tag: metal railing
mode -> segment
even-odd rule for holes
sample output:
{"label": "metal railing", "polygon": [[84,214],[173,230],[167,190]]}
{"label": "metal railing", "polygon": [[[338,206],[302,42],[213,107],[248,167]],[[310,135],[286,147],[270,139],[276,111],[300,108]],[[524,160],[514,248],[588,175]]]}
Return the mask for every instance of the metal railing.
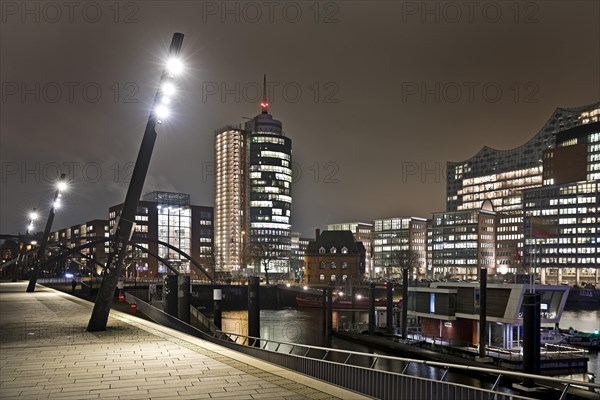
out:
{"label": "metal railing", "polygon": [[[488,400],[524,400],[533,398],[500,390],[499,383],[504,376],[519,381],[526,379],[558,390],[560,399],[565,399],[569,387],[576,386],[591,391],[600,391],[600,384],[597,384],[503,370],[414,359],[359,352],[301,344],[283,342],[221,331],[209,334],[182,322],[147,303],[126,293],[127,302],[138,302],[138,309],[159,323],[185,332],[236,351],[255,357],[374,398],[391,400],[401,398],[456,400],[469,399]],[[446,380],[448,372],[455,372],[465,375],[476,373],[492,375],[496,381],[490,389],[470,386]],[[426,377],[410,375],[410,366],[433,367],[437,372]],[[378,369],[387,362],[392,363],[404,362],[404,366],[400,372]]]}
{"label": "metal railing", "polygon": [[[600,384],[583,382],[495,369],[381,355],[270,340],[232,333],[218,331],[216,339],[223,340],[221,345],[282,366],[313,377],[324,380],[369,396],[384,399],[412,398],[459,399],[526,399],[530,398],[516,394],[499,391],[498,386],[503,376],[517,380],[532,380],[539,384],[546,384],[550,387],[559,387],[560,399],[565,397],[570,386],[578,386],[591,391],[600,389]],[[444,380],[450,371],[464,374],[473,372],[495,376],[495,382],[491,389],[473,387]],[[437,368],[441,371],[439,379],[421,377],[408,374],[410,364]],[[383,360],[406,363],[401,373],[377,369],[378,363]]]}

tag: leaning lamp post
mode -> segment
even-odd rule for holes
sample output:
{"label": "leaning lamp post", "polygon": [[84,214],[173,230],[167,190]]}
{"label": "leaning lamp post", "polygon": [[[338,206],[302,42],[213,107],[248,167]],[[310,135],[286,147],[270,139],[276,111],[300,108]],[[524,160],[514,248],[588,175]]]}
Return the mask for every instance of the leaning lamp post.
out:
{"label": "leaning lamp post", "polygon": [[[31,273],[30,279],[26,292],[35,292],[36,284],[40,269],[43,265],[46,259],[46,249],[48,240],[54,219],[56,210],[61,207],[61,199],[63,192],[67,189],[68,185],[66,179],[66,174],[61,174],[57,184],[53,202],[51,206],[41,241],[38,249],[36,262]],[[31,222],[28,230],[33,230],[33,225]],[[32,218],[35,215],[31,215]]]}
{"label": "leaning lamp post", "polygon": [[110,242],[110,250],[105,268],[102,273],[102,281],[88,325],[87,331],[105,331],[118,280],[122,273],[128,244],[133,234],[135,226],[135,215],[147,173],[152,153],[157,136],[156,126],[169,116],[169,104],[172,96],[176,90],[174,83],[175,78],[182,70],[182,64],[178,57],[182,44],[184,35],[180,33],[174,33],[168,54],[167,64],[161,75],[159,87],[154,99],[151,112],[147,123],[123,206]]}

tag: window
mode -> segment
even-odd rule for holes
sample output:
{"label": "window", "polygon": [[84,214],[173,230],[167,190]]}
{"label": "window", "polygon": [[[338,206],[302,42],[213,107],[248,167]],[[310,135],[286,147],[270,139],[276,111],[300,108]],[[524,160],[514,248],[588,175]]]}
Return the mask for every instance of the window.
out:
{"label": "window", "polygon": [[322,282],[326,281],[325,280],[325,275],[323,274],[322,273],[319,277],[319,281]]}
{"label": "window", "polygon": [[348,249],[344,246],[341,251],[343,254],[347,254],[348,253]]}
{"label": "window", "polygon": [[338,250],[334,247],[333,246],[330,250],[330,253],[335,254],[337,251]]}
{"label": "window", "polygon": [[342,262],[341,267],[342,269],[346,269],[348,268],[348,264],[345,260],[344,262]]}
{"label": "window", "polygon": [[330,278],[331,281],[334,282],[336,281],[336,275],[334,274],[332,274]]}
{"label": "window", "polygon": [[322,246],[319,250],[319,254],[325,254],[325,248],[323,247]]}
{"label": "window", "polygon": [[336,265],[335,261],[332,261],[330,265],[331,267],[331,269],[336,269]]}
{"label": "window", "polygon": [[325,268],[325,264],[322,260],[319,265],[320,269],[324,269]]}

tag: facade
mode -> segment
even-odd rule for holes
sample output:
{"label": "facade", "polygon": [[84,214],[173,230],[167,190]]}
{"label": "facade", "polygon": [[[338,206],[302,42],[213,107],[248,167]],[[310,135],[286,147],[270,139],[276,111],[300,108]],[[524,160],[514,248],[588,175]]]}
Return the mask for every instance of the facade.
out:
{"label": "facade", "polygon": [[478,280],[480,268],[488,268],[488,274],[496,274],[497,270],[495,252],[496,254],[496,232],[499,216],[493,209],[492,204],[488,200],[480,210],[459,211],[434,213],[433,218],[433,252],[432,257],[434,277],[459,277],[466,280]]}
{"label": "facade", "polygon": [[[600,108],[589,116],[597,121],[561,132],[557,135],[556,148],[544,151],[544,185],[540,188],[524,191],[524,206],[525,218],[524,231],[525,241],[524,256],[526,264],[534,268],[539,275],[542,282],[573,283],[581,285],[582,281],[599,283],[600,243],[598,239],[600,228],[600,121]],[[534,222],[542,223],[543,232],[535,232]]]}
{"label": "facade", "polygon": [[[132,248],[132,270],[127,273],[141,277],[155,277],[161,274],[169,272],[163,260],[182,273],[191,274],[194,278],[205,279],[204,274],[197,270],[187,258],[168,246],[159,244],[158,241],[164,242],[180,250],[210,271],[215,267],[212,265],[213,253],[213,207],[190,205],[190,195],[181,193],[159,192],[152,192],[145,195],[137,206],[135,231],[133,239],[150,252]],[[123,204],[113,206],[109,210],[109,226],[112,231],[116,225]]]}
{"label": "facade", "polygon": [[431,221],[424,218],[414,217],[395,217],[397,218],[379,219],[374,221],[373,246],[374,272],[376,276],[394,278],[401,274],[402,266],[409,265],[412,272],[412,279],[423,279],[428,275],[427,262],[428,231]]}
{"label": "facade", "polygon": [[301,280],[304,272],[305,263],[304,262],[304,255],[310,241],[315,239],[303,238],[299,232],[291,232],[291,245],[290,268],[291,274],[296,281]]}
{"label": "facade", "polygon": [[[71,249],[84,244],[88,242],[103,238],[109,239],[109,225],[108,220],[96,219],[87,222],[58,230],[50,233],[48,245],[50,257],[54,253],[62,252],[66,249]],[[87,275],[91,273],[99,274],[106,264],[107,258],[109,251],[109,241],[98,243],[92,247],[83,249],[79,252],[73,254],[69,257],[68,266],[66,261],[60,265],[65,273],[67,269],[73,272],[78,271],[79,273]]]}
{"label": "facade", "polygon": [[283,275],[290,272],[291,242],[291,192],[292,180],[291,153],[292,141],[284,133],[281,122],[274,119],[268,111],[268,104],[265,97],[261,105],[261,113],[245,123],[244,129],[233,127],[228,127],[216,133],[215,140],[216,179],[216,228],[217,272],[241,274],[246,267],[253,266],[258,274],[262,273],[263,263],[257,260],[259,253],[267,253],[274,258],[269,264],[270,272]]}
{"label": "facade", "polygon": [[249,134],[250,149],[249,156],[249,225],[250,229],[249,246],[259,246],[267,249],[275,255],[276,259],[271,262],[270,268],[273,273],[288,273],[290,266],[291,244],[291,225],[290,221],[292,200],[291,192],[292,178],[291,155],[292,142],[290,138],[284,136],[281,122],[272,118],[268,111],[268,104],[263,100],[261,114],[248,121],[245,127]]}
{"label": "facade", "polygon": [[[420,332],[425,336],[440,338],[445,341],[464,343],[473,346],[479,344],[479,286],[467,283],[433,282],[430,287],[409,287],[408,306],[408,315],[419,319]],[[488,338],[487,343],[491,346],[507,349],[518,347],[522,338],[523,314],[523,295],[531,288],[527,284],[498,284],[490,283],[487,287],[487,301],[486,314]],[[541,324],[558,324],[569,293],[569,287],[562,285],[536,286],[536,292],[541,295]]]}
{"label": "facade", "polygon": [[[498,150],[485,147],[473,157],[464,161],[447,163],[447,212],[434,214],[432,262],[436,274],[448,274],[473,275],[459,265],[479,265],[482,261],[474,257],[474,250],[479,244],[474,243],[475,215],[467,211],[477,211],[485,201],[490,201],[497,216],[495,223],[495,268],[489,272],[502,275],[525,274],[531,265],[533,250],[529,246],[537,241],[525,238],[529,226],[524,213],[528,215],[559,212],[555,210],[542,210],[540,201],[535,200],[537,189],[543,186],[578,182],[600,178],[600,145],[595,141],[600,112],[600,102],[591,105],[575,108],[557,108],[542,129],[530,140],[522,146],[508,150]],[[446,226],[455,217],[462,229],[468,230],[470,239],[464,242],[465,232],[456,233],[456,227]],[[579,219],[587,221],[595,216],[588,215]],[[592,207],[587,207],[585,213],[593,213]],[[456,246],[468,246],[460,251]]]}
{"label": "facade", "polygon": [[447,162],[447,186],[446,211],[455,211],[475,209],[480,208],[484,200],[490,200],[497,212],[506,212],[514,210],[522,210],[522,201],[521,190],[542,186],[543,154],[544,150],[555,148],[556,136],[557,132],[577,126],[594,122],[594,118],[598,119],[598,111],[600,102],[592,105],[575,108],[557,108],[544,126],[531,140],[519,147],[508,150],[500,150],[484,147],[473,157],[462,162]]}
{"label": "facade", "polygon": [[216,269],[219,273],[229,273],[245,268],[246,264],[245,256],[246,236],[249,231],[248,205],[247,201],[248,183],[247,173],[248,155],[247,133],[239,128],[229,126],[216,132],[215,139],[215,170],[216,174],[215,203],[215,247]]}
{"label": "facade", "polygon": [[366,251],[362,243],[355,240],[352,231],[327,231],[321,232],[317,230],[315,240],[310,242],[306,250],[305,257],[304,282],[311,285],[326,285],[333,284],[337,286],[346,285],[349,281],[353,284],[359,284],[364,280]]}
{"label": "facade", "polygon": [[355,222],[351,222],[349,223],[340,223],[327,225],[326,230],[349,230],[353,232],[356,241],[362,242],[366,252],[366,274],[370,277],[374,276],[372,251],[373,231],[373,223]]}

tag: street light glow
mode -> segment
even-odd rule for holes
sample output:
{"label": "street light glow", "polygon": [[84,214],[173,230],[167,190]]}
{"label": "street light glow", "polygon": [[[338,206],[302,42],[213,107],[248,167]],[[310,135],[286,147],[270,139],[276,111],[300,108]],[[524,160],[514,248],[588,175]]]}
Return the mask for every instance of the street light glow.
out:
{"label": "street light glow", "polygon": [[37,212],[33,211],[29,214],[29,216],[30,220],[34,221],[38,219],[39,216]]}
{"label": "street light glow", "polygon": [[161,104],[156,107],[155,112],[159,120],[164,120],[162,119],[168,118],[170,112],[168,107],[166,105],[162,104]]}
{"label": "street light glow", "polygon": [[53,206],[55,209],[59,209],[61,207],[61,203],[60,199],[58,199],[54,202]]}
{"label": "street light glow", "polygon": [[27,230],[29,231],[27,232],[31,232],[34,228],[33,222],[31,222],[28,226]]}
{"label": "street light glow", "polygon": [[58,182],[57,187],[59,191],[60,192],[65,191],[68,187],[68,186],[67,182],[63,181],[59,181],[61,182]]}
{"label": "street light glow", "polygon": [[170,74],[175,76],[181,74],[183,71],[183,64],[182,62],[179,58],[173,57],[167,61],[167,69]]}
{"label": "street light glow", "polygon": [[163,95],[170,96],[174,95],[176,90],[175,85],[171,82],[165,82],[162,86],[162,91]]}

